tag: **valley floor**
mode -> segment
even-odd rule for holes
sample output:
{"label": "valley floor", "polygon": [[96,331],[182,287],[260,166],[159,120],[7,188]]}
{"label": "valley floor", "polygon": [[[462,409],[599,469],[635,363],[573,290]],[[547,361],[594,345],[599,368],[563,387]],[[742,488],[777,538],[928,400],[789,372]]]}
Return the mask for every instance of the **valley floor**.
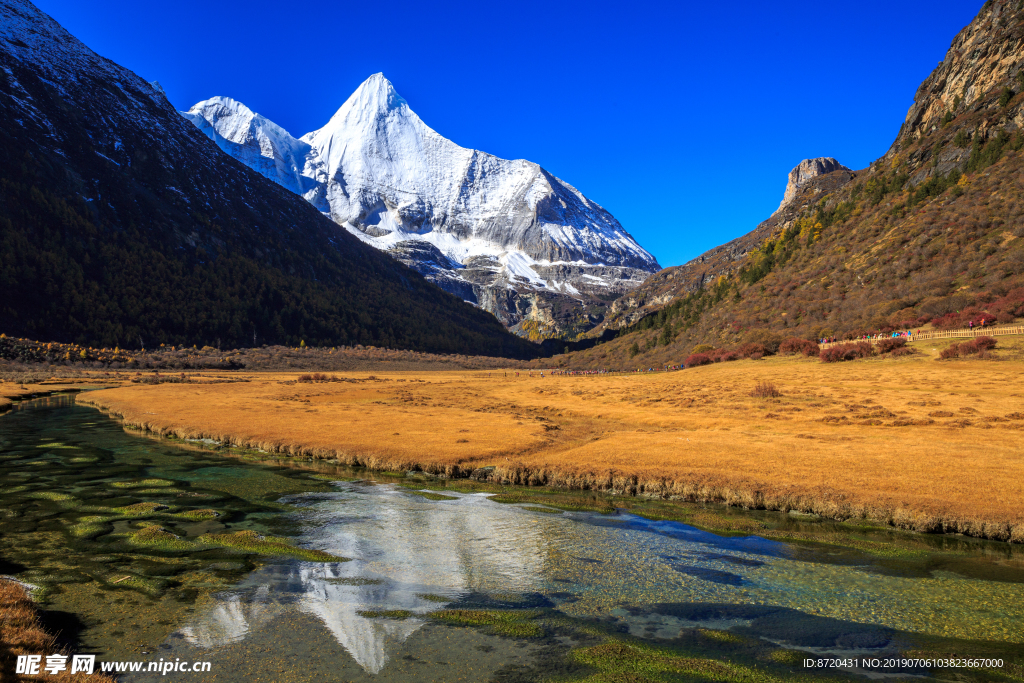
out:
{"label": "valley floor", "polygon": [[[339,461],[386,471],[415,470],[513,483],[597,490],[781,510],[796,510],[838,519],[866,518],[916,530],[954,532],[1024,543],[1024,455],[1024,394],[1019,383],[1024,360],[1011,344],[997,359],[938,361],[936,342],[922,342],[919,355],[828,364],[795,356],[730,362],[670,373],[596,376],[554,376],[521,370],[418,373],[343,373],[326,382],[300,382],[298,373],[206,373],[186,383],[134,384],[80,395],[78,400],[122,417],[126,426],[180,439],[207,438],[245,448]],[[773,382],[782,393],[780,398],[754,398],[750,391],[760,381]]]}

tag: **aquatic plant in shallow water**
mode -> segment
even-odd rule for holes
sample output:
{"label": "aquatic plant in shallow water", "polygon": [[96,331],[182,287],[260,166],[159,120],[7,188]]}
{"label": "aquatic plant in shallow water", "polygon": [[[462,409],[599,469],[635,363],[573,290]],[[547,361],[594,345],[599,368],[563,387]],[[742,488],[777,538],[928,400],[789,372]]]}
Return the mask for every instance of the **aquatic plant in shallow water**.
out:
{"label": "aquatic plant in shallow water", "polygon": [[224,546],[261,555],[286,555],[313,562],[344,562],[348,559],[314,549],[297,547],[288,543],[285,539],[279,538],[265,537],[251,530],[244,530],[233,533],[221,534],[208,534],[198,537],[198,542],[207,544]]}
{"label": "aquatic plant in shallow water", "polygon": [[506,636],[528,638],[541,637],[544,633],[543,627],[531,621],[539,616],[540,612],[528,611],[511,611],[452,609],[436,611],[429,615],[431,619],[455,624],[471,626],[485,626],[493,633]]}
{"label": "aquatic plant in shallow water", "polygon": [[130,489],[135,488],[171,487],[174,483],[168,480],[152,478],[135,481],[122,481],[112,482],[111,486],[118,488]]}
{"label": "aquatic plant in shallow water", "polygon": [[639,642],[629,643],[617,641],[611,641],[593,647],[574,650],[570,655],[575,661],[598,669],[602,673],[586,680],[601,681],[627,681],[638,683],[664,680],[663,675],[672,674],[706,680],[751,683],[763,682],[768,683],[785,680],[754,668],[707,658],[680,656],[670,651]]}

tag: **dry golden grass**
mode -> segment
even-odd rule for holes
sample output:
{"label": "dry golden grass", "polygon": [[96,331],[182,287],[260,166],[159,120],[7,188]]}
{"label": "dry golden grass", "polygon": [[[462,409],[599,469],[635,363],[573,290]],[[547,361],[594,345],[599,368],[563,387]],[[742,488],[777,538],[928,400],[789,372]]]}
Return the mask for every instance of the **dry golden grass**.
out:
{"label": "dry golden grass", "polygon": [[0,578],[0,681],[51,681],[59,683],[82,680],[95,681],[99,683],[113,683],[113,679],[96,671],[93,675],[79,674],[71,675],[67,670],[56,675],[46,674],[31,676],[14,674],[17,655],[43,655],[45,664],[45,656],[66,652],[56,644],[55,638],[42,628],[34,605],[22,586],[16,582]]}
{"label": "dry golden grass", "polygon": [[[294,382],[298,374],[249,375],[251,382],[230,384],[134,386],[89,393],[78,398],[122,417],[127,425],[181,438],[209,437],[243,447],[332,459],[382,470],[420,469],[450,476],[467,476],[477,468],[495,466],[489,477],[512,484],[532,484],[732,504],[744,507],[811,512],[835,519],[867,518],[922,531],[948,531],[1024,543],[1024,392],[1018,383],[1024,364],[1020,359],[937,362],[929,346],[923,355],[831,364],[800,358],[775,358],[717,364],[668,374],[572,377],[473,371],[446,373],[339,374],[350,381],[315,384]],[[772,382],[782,397],[761,399],[750,396],[759,382]]]}

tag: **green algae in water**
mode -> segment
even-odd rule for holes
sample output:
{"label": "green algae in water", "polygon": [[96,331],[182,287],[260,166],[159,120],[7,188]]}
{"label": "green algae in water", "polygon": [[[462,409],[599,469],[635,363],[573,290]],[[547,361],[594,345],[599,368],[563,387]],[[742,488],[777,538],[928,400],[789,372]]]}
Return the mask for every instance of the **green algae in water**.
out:
{"label": "green algae in water", "polygon": [[205,508],[207,509],[196,509],[185,511],[186,512],[175,513],[176,516],[194,521],[206,521],[215,519],[221,515],[216,510]]}
{"label": "green algae in water", "polygon": [[519,638],[536,638],[544,635],[544,631],[541,626],[533,621],[541,613],[530,611],[511,611],[451,609],[435,611],[429,615],[431,619],[458,625],[477,626],[487,627],[490,632],[500,635]]}
{"label": "green algae in water", "polygon": [[331,584],[353,586],[381,585],[386,582],[382,579],[369,578],[361,577],[334,577],[330,578],[324,579],[325,583]]}
{"label": "green algae in water", "polygon": [[145,479],[138,481],[122,481],[112,482],[111,486],[124,489],[162,487],[171,487],[173,482],[162,479]]}
{"label": "green algae in water", "polygon": [[396,620],[404,620],[414,615],[413,613],[407,610],[364,610],[356,612],[361,616],[367,618],[380,618]]}
{"label": "green algae in water", "polygon": [[71,494],[49,491],[45,491],[41,492],[34,492],[27,494],[27,497],[36,499],[47,500],[57,502],[65,502],[74,501],[75,497]]}
{"label": "green algae in water", "polygon": [[[188,607],[214,590],[225,589],[252,570],[263,557],[288,557],[337,562],[340,558],[287,543],[296,526],[286,513],[293,508],[276,503],[277,492],[330,491],[327,485],[306,479],[299,473],[257,465],[236,464],[217,470],[222,480],[243,479],[246,498],[231,494],[239,482],[226,480],[220,491],[204,488],[212,479],[193,475],[225,464],[222,457],[188,451],[128,435],[112,420],[95,421],[96,411],[71,404],[26,403],[2,418],[0,449],[0,520],[0,571],[37,586],[34,595],[49,610],[81,616],[88,621],[79,634],[79,645],[109,652],[155,647],[180,621]],[[136,625],[119,637],[115,623],[131,601],[138,601]],[[248,543],[228,538],[235,530],[257,527],[265,534],[263,543]],[[225,543],[198,541],[201,534],[223,535]],[[52,438],[59,432],[75,433],[73,442]],[[216,501],[218,510],[193,505]],[[27,456],[48,449],[53,457]]]}
{"label": "green algae in water", "polygon": [[169,506],[163,505],[159,503],[151,502],[140,502],[125,506],[112,508],[111,511],[120,515],[129,516],[148,516],[157,511],[170,510]]}
{"label": "green algae in water", "polygon": [[445,495],[427,491],[410,491],[409,493],[434,501],[457,500],[457,497]]}
{"label": "green algae in water", "polygon": [[716,681],[743,683],[773,682],[791,679],[790,675],[782,678],[756,668],[699,656],[682,656],[670,650],[639,642],[610,641],[596,646],[574,650],[570,655],[575,661],[597,669],[601,675],[586,679],[594,681],[628,681],[635,682],[664,680],[665,675]]}
{"label": "green algae in water", "polygon": [[158,525],[147,525],[129,537],[130,542],[134,545],[172,552],[186,552],[198,550],[201,546],[196,542],[183,539]]}
{"label": "green algae in water", "polygon": [[560,509],[556,509],[545,507],[532,506],[526,505],[528,506],[522,506],[522,509],[529,511],[550,514],[562,514],[566,511]]}
{"label": "green algae in water", "polygon": [[416,595],[419,598],[430,602],[443,603],[448,603],[454,601],[454,598],[448,597],[441,595],[434,594],[428,593],[420,593]]}
{"label": "green algae in water", "polygon": [[286,555],[313,562],[346,562],[348,558],[339,557],[319,550],[293,546],[284,539],[278,538],[265,537],[250,530],[246,530],[228,534],[214,534],[199,536],[198,541],[202,543],[224,546],[260,555]]}

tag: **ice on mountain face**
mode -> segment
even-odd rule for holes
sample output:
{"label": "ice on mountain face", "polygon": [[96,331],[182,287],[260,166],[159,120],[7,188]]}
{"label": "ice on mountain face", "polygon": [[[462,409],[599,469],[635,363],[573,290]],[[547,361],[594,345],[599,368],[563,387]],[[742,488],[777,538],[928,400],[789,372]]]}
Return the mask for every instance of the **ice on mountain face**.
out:
{"label": "ice on mountain face", "polygon": [[[477,300],[495,301],[481,288],[544,292],[580,298],[623,292],[636,286],[660,266],[607,211],[536,164],[525,160],[507,160],[457,145],[426,126],[381,73],[366,79],[322,128],[295,139],[283,129],[230,98],[218,97],[198,103],[184,114],[227,153],[308,200],[363,241],[395,256],[461,297],[469,285]],[[444,255],[454,267],[444,269],[437,264],[434,249]],[[514,316],[491,310],[509,325],[519,321]],[[408,247],[413,242],[427,243],[425,250]],[[430,265],[418,262],[422,258],[432,258]]]}

